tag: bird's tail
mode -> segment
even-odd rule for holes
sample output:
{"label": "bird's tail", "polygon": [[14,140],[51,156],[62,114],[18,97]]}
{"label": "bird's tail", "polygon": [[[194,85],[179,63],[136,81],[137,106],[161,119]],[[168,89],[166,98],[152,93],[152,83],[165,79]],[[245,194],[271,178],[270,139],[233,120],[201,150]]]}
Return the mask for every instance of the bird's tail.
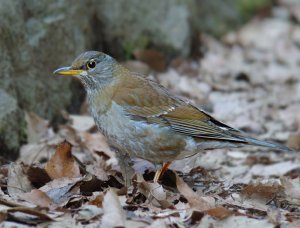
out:
{"label": "bird's tail", "polygon": [[246,143],[259,146],[270,148],[277,150],[284,151],[289,152],[287,151],[292,151],[291,149],[283,145],[271,142],[259,140],[250,137],[240,136],[238,137],[246,141]]}

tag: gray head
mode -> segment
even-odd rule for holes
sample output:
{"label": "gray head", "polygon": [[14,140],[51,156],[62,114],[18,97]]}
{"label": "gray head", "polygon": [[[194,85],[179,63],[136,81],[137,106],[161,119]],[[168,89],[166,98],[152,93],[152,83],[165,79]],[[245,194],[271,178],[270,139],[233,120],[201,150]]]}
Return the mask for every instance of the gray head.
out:
{"label": "gray head", "polygon": [[112,82],[114,75],[114,70],[118,65],[115,59],[101,52],[93,51],[89,51],[81,54],[74,60],[71,66],[67,67],[60,68],[54,71],[54,75],[55,74],[70,76],[74,76],[80,79],[83,84],[87,90],[101,88],[107,83]]}

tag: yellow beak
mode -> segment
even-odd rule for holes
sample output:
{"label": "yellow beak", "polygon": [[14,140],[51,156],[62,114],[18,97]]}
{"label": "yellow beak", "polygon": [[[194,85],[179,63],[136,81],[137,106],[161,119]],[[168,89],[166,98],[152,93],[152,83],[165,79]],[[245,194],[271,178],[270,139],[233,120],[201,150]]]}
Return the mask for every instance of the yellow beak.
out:
{"label": "yellow beak", "polygon": [[54,71],[53,74],[63,75],[72,76],[78,75],[84,71],[82,70],[75,70],[70,67],[63,67],[61,68],[60,68]]}

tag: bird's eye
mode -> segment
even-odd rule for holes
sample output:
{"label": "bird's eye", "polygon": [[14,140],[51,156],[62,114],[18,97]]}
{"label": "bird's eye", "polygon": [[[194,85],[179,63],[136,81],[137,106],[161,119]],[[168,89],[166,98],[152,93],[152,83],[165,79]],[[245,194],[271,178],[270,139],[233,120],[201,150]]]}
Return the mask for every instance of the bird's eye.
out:
{"label": "bird's eye", "polygon": [[93,60],[90,60],[87,64],[87,68],[90,69],[95,68],[96,64],[96,61],[92,59]]}

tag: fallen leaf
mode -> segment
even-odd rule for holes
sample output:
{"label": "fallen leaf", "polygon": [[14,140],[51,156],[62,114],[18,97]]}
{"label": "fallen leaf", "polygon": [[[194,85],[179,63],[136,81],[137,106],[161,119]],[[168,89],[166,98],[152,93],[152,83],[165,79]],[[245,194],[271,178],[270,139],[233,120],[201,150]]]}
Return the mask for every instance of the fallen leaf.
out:
{"label": "fallen leaf", "polygon": [[[293,126],[300,126],[300,116],[297,114],[300,113],[300,109],[299,100],[297,103],[291,104],[286,108],[278,111],[277,116],[278,114],[278,119],[281,121],[290,128],[292,129],[296,127]],[[299,90],[299,88],[296,89]],[[293,91],[294,93],[294,90]],[[294,97],[294,94],[293,95]],[[299,95],[298,96],[299,98]]]}
{"label": "fallen leaf", "polygon": [[212,208],[206,211],[207,214],[217,219],[222,220],[235,214],[234,212],[223,207],[215,207],[217,208]]}
{"label": "fallen leaf", "polygon": [[81,132],[77,131],[73,128],[70,126],[66,125],[62,125],[58,127],[60,128],[59,129],[58,134],[60,138],[64,139],[68,142],[74,146],[81,146],[83,142],[82,143],[82,139],[80,135]]}
{"label": "fallen leaf", "polygon": [[196,211],[198,210],[193,210],[191,215],[189,219],[190,224],[193,225],[200,222],[201,220],[204,216],[205,215],[204,212]]}
{"label": "fallen leaf", "polygon": [[177,174],[176,177],[176,183],[178,190],[187,200],[191,208],[192,208],[199,211],[206,211],[212,208],[212,206],[205,200],[194,192]]}
{"label": "fallen leaf", "polygon": [[106,138],[100,133],[99,132],[91,134],[92,133],[84,132],[82,135],[82,140],[89,151],[94,152],[98,151],[99,152],[103,152],[110,157],[114,157],[114,153],[110,150],[110,148],[107,143]]}
{"label": "fallen leaf", "polygon": [[[133,220],[128,220],[127,218],[126,222],[125,227],[146,227],[151,228],[162,227],[166,227],[164,226],[157,226],[157,224],[154,225],[156,226],[151,226],[152,224],[149,226],[149,222],[142,218],[138,218]],[[154,220],[156,221],[160,220],[158,219]]]}
{"label": "fallen leaf", "polygon": [[27,123],[27,139],[28,143],[36,143],[47,136],[48,128],[48,126],[49,124],[47,120],[43,119],[34,113],[30,112],[25,112],[25,119]]}
{"label": "fallen leaf", "polygon": [[289,136],[287,143],[287,146],[292,149],[299,150],[300,150],[300,132],[293,134]]}
{"label": "fallen leaf", "polygon": [[[68,211],[64,210],[63,212],[55,212],[56,217],[54,221],[50,221],[52,222],[47,224],[42,224],[40,225],[41,227],[49,225],[47,226],[50,227],[84,227],[82,226],[84,225],[77,221],[76,220],[73,212]],[[99,224],[95,224],[95,227],[99,227]],[[55,213],[51,212],[51,215]],[[87,223],[86,225],[88,226]]]}
{"label": "fallen leaf", "polygon": [[147,227],[150,228],[155,228],[160,227],[165,228],[169,227],[167,225],[167,222],[165,220],[161,219],[157,219],[149,226]]}
{"label": "fallen leaf", "polygon": [[154,165],[150,162],[149,161],[137,158],[132,158],[131,162],[133,163],[133,168],[135,172],[135,173],[140,174],[144,174],[146,170],[147,171],[150,172],[152,172],[150,171],[155,172],[155,170],[156,170]]}
{"label": "fallen leaf", "polygon": [[268,220],[274,224],[276,226],[280,226],[280,224],[281,224],[285,221],[285,217],[282,213],[280,209],[273,206],[272,206],[268,208],[267,212]]}
{"label": "fallen leaf", "polygon": [[286,196],[287,200],[288,200],[294,203],[300,203],[300,179],[298,178],[293,179],[286,177],[282,177],[280,180],[284,189],[284,192]]}
{"label": "fallen leaf", "polygon": [[257,164],[251,167],[248,174],[254,176],[261,176],[265,177],[274,176],[280,176],[284,175],[288,172],[294,169],[299,167],[299,163],[297,163],[290,161],[284,161],[282,162],[276,163],[269,165],[267,165]]}
{"label": "fallen leaf", "polygon": [[151,183],[144,181],[138,183],[139,190],[147,197],[152,196],[159,201],[162,201],[166,199],[166,193],[163,188],[159,183]]}
{"label": "fallen leaf", "polygon": [[83,205],[78,212],[78,215],[76,216],[76,220],[81,221],[91,222],[90,221],[90,220],[103,214],[103,210],[100,208],[94,205]]}
{"label": "fallen leaf", "polygon": [[55,179],[45,185],[38,190],[40,190],[46,193],[51,200],[56,204],[60,206],[62,206],[66,204],[70,198],[72,196],[79,193],[80,191],[80,186],[82,183],[82,178],[62,178],[58,179]]}
{"label": "fallen leaf", "polygon": [[171,205],[167,200],[167,196],[166,192],[162,186],[158,183],[157,182],[155,183],[146,182],[141,175],[137,175],[137,186],[140,193],[147,198],[152,204],[156,204],[155,203],[153,200],[154,198],[157,202],[157,205],[163,207],[161,208],[166,208],[171,207]]}
{"label": "fallen leaf", "polygon": [[0,212],[0,223],[1,225],[3,221],[4,222],[7,218],[7,213],[5,212]]}
{"label": "fallen leaf", "polygon": [[96,206],[100,208],[104,207],[103,206],[103,204],[104,196],[102,192],[98,194],[94,199],[89,201],[88,204]]}
{"label": "fallen leaf", "polygon": [[30,192],[26,193],[20,195],[20,197],[28,202],[32,203],[41,207],[45,207],[49,208],[53,206],[54,206],[53,202],[49,196],[44,192],[38,189],[34,189]]}
{"label": "fallen leaf", "polygon": [[90,164],[92,165],[87,165],[86,167],[86,171],[91,174],[95,176],[100,180],[102,181],[106,181],[108,180],[108,176],[106,171],[100,166],[96,164]]}
{"label": "fallen leaf", "polygon": [[275,182],[259,183],[261,182],[258,183],[250,184],[243,188],[241,192],[242,195],[249,198],[261,197],[267,200],[267,201],[271,199],[278,194],[282,192],[283,188],[281,185]]}
{"label": "fallen leaf", "polygon": [[32,164],[32,163],[41,161],[48,158],[47,157],[47,156],[50,152],[50,154],[55,150],[44,143],[38,144],[33,143],[35,144],[27,144],[22,146],[20,151],[20,155],[18,160],[28,165]]}
{"label": "fallen leaf", "polygon": [[109,182],[111,182],[111,178],[107,181],[103,181],[99,180],[96,176],[92,176],[91,174],[91,178],[87,180],[83,181],[82,185],[80,187],[81,192],[91,192],[102,191],[110,186]]}
{"label": "fallen leaf", "polygon": [[47,163],[45,169],[47,173],[50,177],[52,179],[56,179],[64,177],[74,178],[79,177],[81,176],[79,167],[72,155],[71,148],[72,150],[72,145],[66,141],[64,141],[64,142],[57,146],[56,152],[55,153],[50,159]]}
{"label": "fallen leaf", "polygon": [[12,199],[6,195],[1,195],[0,200],[0,211],[6,210],[8,206],[9,207],[22,207],[22,205],[14,202],[8,201]]}
{"label": "fallen leaf", "polygon": [[74,115],[70,115],[68,116],[71,121],[71,127],[75,129],[77,131],[88,131],[95,127],[95,123],[93,118],[90,116]]}
{"label": "fallen leaf", "polygon": [[231,216],[223,220],[217,220],[210,216],[206,215],[202,219],[199,225],[197,226],[202,227],[220,227],[224,228],[229,227],[235,228],[244,227],[266,228],[272,228],[275,226],[274,225],[266,220],[261,220],[253,218],[249,218],[245,216]]}
{"label": "fallen leaf", "polygon": [[7,188],[9,195],[13,198],[19,198],[20,194],[22,194],[31,191],[33,188],[29,180],[27,175],[24,171],[25,169],[23,164],[21,163],[11,163],[8,170],[8,175]]}
{"label": "fallen leaf", "polygon": [[45,169],[43,168],[41,164],[35,164],[33,165],[28,166],[30,167],[26,167],[26,171],[28,178],[34,187],[38,188],[41,187],[50,181],[52,181],[51,180]]}
{"label": "fallen leaf", "polygon": [[115,227],[125,227],[125,216],[124,212],[122,208],[118,197],[114,191],[110,189],[105,195],[104,197],[103,206],[104,214],[102,218],[101,227],[106,227],[110,228]]}
{"label": "fallen leaf", "polygon": [[[36,216],[37,217],[44,222],[48,221],[52,221],[53,219],[46,214],[42,212],[38,209],[25,207],[15,207],[10,209],[9,210],[8,208],[7,213],[11,214],[18,213],[23,213],[28,215],[32,215],[29,217],[27,217],[28,222],[30,225],[30,220],[32,220],[32,216]],[[24,218],[21,219],[24,221]]]}

